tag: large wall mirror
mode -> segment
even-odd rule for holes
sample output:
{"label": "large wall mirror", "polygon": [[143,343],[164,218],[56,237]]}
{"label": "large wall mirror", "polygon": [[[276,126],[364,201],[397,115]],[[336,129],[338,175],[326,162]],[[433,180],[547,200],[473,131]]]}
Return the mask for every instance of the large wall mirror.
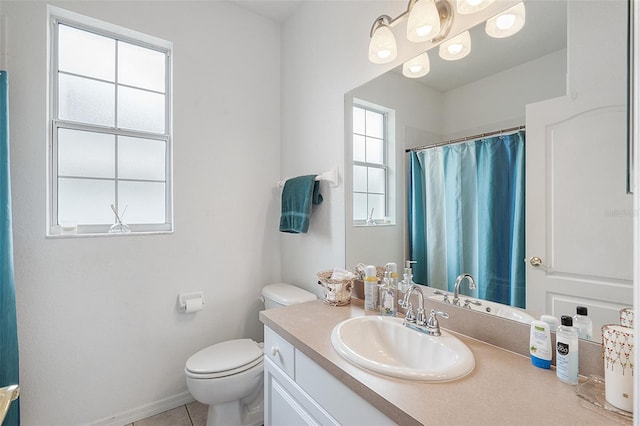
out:
{"label": "large wall mirror", "polygon": [[[585,306],[594,324],[593,340],[599,341],[600,325],[618,322],[619,309],[633,305],[633,197],[627,193],[628,13],[628,1],[526,0],[526,26],[510,38],[498,39],[488,37],[483,25],[471,29],[472,53],[457,62],[440,60],[436,47],[429,51],[431,72],[418,80],[404,77],[400,66],[345,94],[345,136],[346,246],[346,267],[352,269],[359,263],[382,265],[393,261],[402,269],[407,259],[434,269],[448,269],[428,254],[416,259],[409,222],[415,219],[415,212],[409,211],[410,195],[411,150],[445,143],[444,147],[424,149],[432,150],[472,143],[476,140],[512,135],[516,130],[500,134],[500,130],[520,128],[524,144],[521,187],[524,239],[511,263],[522,270],[523,286],[519,297],[499,301],[512,305],[511,312],[525,312],[524,317],[575,315],[577,306]],[[386,206],[373,199],[368,205],[357,176],[363,169],[362,145],[379,137],[351,132],[365,120],[370,120],[370,128],[382,126],[386,136],[385,167],[388,173],[381,183],[372,173],[369,180],[386,192]],[[455,278],[450,272],[437,279],[431,271],[416,283],[452,292]],[[492,291],[471,290],[464,284],[459,292],[485,301],[479,311],[500,310]],[[475,270],[480,286],[506,285],[480,268]],[[478,204],[467,210],[482,211],[492,202],[489,195],[478,193]],[[502,261],[507,255],[502,248],[481,248]],[[445,144],[462,138],[470,141]],[[369,190],[376,195],[382,190]]]}

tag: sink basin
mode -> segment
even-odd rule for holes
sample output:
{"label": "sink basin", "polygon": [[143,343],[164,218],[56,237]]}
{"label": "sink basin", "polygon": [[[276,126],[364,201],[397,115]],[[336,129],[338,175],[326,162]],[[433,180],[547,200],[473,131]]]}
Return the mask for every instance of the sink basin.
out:
{"label": "sink basin", "polygon": [[[478,302],[482,305],[479,306],[471,304],[470,306],[471,310],[481,312],[487,313],[507,319],[527,324],[530,324],[535,318],[528,314],[522,309],[502,304],[484,300],[477,299],[461,295],[461,304],[463,304],[465,299],[469,299],[472,301]],[[430,299],[440,301],[442,302],[444,297],[443,295],[434,295],[429,297]],[[448,294],[449,301],[453,295]]]}
{"label": "sink basin", "polygon": [[333,346],[340,355],[355,365],[381,374],[404,379],[432,382],[444,382],[459,379],[470,373],[475,365],[475,359],[469,348],[459,339],[443,330],[441,336],[431,336],[404,326],[401,318],[378,316],[364,316],[346,320],[335,326],[331,337]]}

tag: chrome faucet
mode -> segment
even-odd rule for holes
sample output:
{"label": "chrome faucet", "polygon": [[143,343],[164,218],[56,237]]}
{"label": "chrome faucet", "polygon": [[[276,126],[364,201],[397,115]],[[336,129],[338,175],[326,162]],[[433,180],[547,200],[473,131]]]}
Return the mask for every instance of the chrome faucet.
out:
{"label": "chrome faucet", "polygon": [[468,273],[464,273],[459,275],[455,281],[453,298],[451,302],[453,305],[460,306],[459,297],[459,289],[460,285],[464,279],[468,279],[469,283],[468,285],[470,290],[475,290],[476,286],[475,282],[472,276]]}
{"label": "chrome faucet", "polygon": [[[403,300],[399,302],[400,306],[407,309],[405,316],[404,324],[406,325],[409,323],[414,323],[419,326],[424,326],[426,323],[424,312],[424,296],[420,288],[416,284],[412,284],[405,293]],[[412,292],[417,292],[419,301],[417,313],[418,314],[414,313],[413,307],[410,301],[410,296],[414,293]]]}

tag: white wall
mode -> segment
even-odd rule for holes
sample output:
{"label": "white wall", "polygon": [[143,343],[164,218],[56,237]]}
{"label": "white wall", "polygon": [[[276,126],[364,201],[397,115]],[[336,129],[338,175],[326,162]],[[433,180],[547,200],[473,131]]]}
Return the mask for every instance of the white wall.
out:
{"label": "white wall", "polygon": [[[20,346],[22,424],[30,426],[86,424],[114,417],[114,424],[124,424],[134,416],[173,407],[188,396],[183,370],[186,359],[198,349],[224,339],[242,337],[262,339],[258,298],[262,285],[280,280],[279,220],[279,196],[275,181],[280,178],[280,26],[226,2],[55,2],[58,6],[174,42],[174,157],[175,233],[169,235],[58,239],[45,239],[47,117],[46,58],[47,21],[45,1],[4,1],[1,9],[8,19],[7,47],[10,76],[11,154],[16,287]],[[207,304],[202,312],[187,315],[176,312],[176,296],[180,291],[203,290]]]}
{"label": "white wall", "polygon": [[446,135],[447,140],[521,125],[525,124],[525,106],[528,104],[565,95],[567,91],[566,86],[567,62],[567,50],[563,49],[544,56],[488,77],[452,90],[445,93],[443,99],[443,113],[442,134]]}

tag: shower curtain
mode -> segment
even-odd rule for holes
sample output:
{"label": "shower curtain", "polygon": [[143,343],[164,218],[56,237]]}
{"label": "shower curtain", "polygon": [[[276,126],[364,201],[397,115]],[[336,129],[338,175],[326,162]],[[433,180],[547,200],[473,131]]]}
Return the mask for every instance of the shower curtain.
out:
{"label": "shower curtain", "polygon": [[465,287],[463,293],[483,299],[519,307],[525,307],[525,294],[524,175],[524,130],[516,133],[452,145],[425,149],[409,154],[409,226],[411,259],[418,261],[414,266],[414,281],[452,292],[456,277],[462,273],[470,273],[477,282],[477,290],[471,292]]}
{"label": "shower curtain", "polygon": [[[18,384],[18,349],[14,277],[13,268],[13,254],[10,193],[9,146],[8,99],[8,76],[6,71],[0,70],[0,387]],[[20,422],[19,411],[19,400],[15,400],[12,404],[2,426],[18,426]]]}

